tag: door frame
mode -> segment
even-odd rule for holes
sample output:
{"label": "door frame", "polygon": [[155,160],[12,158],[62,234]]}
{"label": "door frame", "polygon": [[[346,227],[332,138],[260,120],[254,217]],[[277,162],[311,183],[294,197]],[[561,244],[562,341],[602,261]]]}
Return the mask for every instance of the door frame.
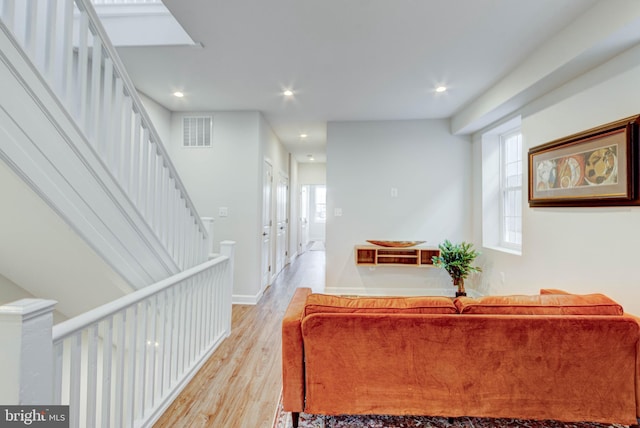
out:
{"label": "door frame", "polygon": [[[261,244],[261,271],[260,275],[261,281],[261,293],[272,283],[273,279],[273,184],[273,167],[272,163],[269,159],[265,158],[263,162],[262,181],[263,188],[262,197],[263,199],[262,203],[261,236],[260,240]],[[265,248],[265,236],[268,236],[268,243],[267,248]],[[267,183],[267,172],[269,179]]]}

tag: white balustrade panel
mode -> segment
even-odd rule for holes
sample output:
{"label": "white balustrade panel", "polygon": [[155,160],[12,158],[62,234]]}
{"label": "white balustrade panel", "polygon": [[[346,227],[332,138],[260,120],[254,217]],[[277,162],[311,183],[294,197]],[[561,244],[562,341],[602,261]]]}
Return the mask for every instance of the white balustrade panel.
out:
{"label": "white balustrade panel", "polygon": [[[72,116],[90,144],[99,156],[123,191],[134,204],[140,214],[179,267],[183,270],[207,260],[207,233],[147,113],[114,48],[108,38],[89,0],[0,0],[0,20],[9,30],[66,109]],[[123,4],[130,3],[156,3],[160,1],[126,0],[101,0],[105,3]],[[176,228],[175,220],[183,222]]]}
{"label": "white balustrade panel", "polygon": [[224,255],[75,318],[55,326],[53,330],[54,362],[54,404],[70,405],[70,427],[132,427],[148,424],[150,420],[156,420],[177,393],[223,339],[229,335],[231,326],[232,254]]}

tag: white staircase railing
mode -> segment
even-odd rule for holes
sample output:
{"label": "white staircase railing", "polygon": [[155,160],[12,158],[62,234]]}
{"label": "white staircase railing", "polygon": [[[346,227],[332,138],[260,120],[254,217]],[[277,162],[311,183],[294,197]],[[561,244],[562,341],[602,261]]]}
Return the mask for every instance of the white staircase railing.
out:
{"label": "white staircase railing", "polygon": [[0,0],[0,21],[10,32],[67,110],[73,117],[86,139],[162,244],[180,270],[202,263],[208,256],[207,233],[137,93],[89,0]]}
{"label": "white staircase railing", "polygon": [[113,4],[118,5],[141,4],[162,4],[162,0],[92,0],[93,5],[111,5]]}
{"label": "white staircase railing", "polygon": [[[0,330],[7,339],[18,345],[7,351],[5,360],[15,364],[0,368],[0,373],[6,372],[5,385],[0,390],[0,398],[7,404],[34,405],[38,404],[69,405],[69,427],[130,427],[151,426],[223,340],[231,333],[231,298],[233,278],[234,242],[224,241],[221,245],[221,256],[72,319],[51,327],[51,311],[55,302],[31,299],[0,307]],[[19,309],[31,306],[37,309],[26,316]],[[37,358],[17,358],[25,349]],[[48,305],[48,311],[42,309]]]}

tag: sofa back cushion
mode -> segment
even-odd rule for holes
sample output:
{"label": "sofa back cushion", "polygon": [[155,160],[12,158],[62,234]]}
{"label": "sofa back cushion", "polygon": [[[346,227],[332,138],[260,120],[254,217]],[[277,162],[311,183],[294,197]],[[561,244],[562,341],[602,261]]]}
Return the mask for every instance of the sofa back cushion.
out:
{"label": "sofa back cushion", "polygon": [[572,294],[564,290],[558,289],[551,289],[543,288],[545,289],[540,289],[540,294]]}
{"label": "sofa back cushion", "polygon": [[457,310],[451,299],[446,297],[438,296],[404,297],[354,297],[356,298],[313,293],[308,296],[302,317],[316,313],[392,313],[415,314],[456,314]]}
{"label": "sofa back cushion", "polygon": [[572,294],[543,294],[530,296],[524,295],[500,296],[488,296],[475,299],[467,297],[457,298],[454,302],[460,314],[505,314],[528,315],[623,315],[623,307],[603,294],[576,295]]}

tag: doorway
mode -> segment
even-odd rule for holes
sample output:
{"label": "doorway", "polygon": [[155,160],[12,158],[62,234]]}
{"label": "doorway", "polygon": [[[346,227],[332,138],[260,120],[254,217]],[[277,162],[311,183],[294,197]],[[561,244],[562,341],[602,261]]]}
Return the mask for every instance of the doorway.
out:
{"label": "doorway", "polygon": [[310,184],[301,186],[300,195],[300,220],[299,224],[300,230],[300,249],[303,253],[308,247],[314,243],[320,243],[324,246],[326,230],[326,186],[323,184]]}
{"label": "doorway", "polygon": [[271,233],[272,221],[271,204],[273,180],[273,170],[272,165],[265,160],[263,172],[263,196],[262,219],[262,230],[261,234],[262,248],[261,277],[261,291],[264,291],[271,282]]}
{"label": "doorway", "polygon": [[275,269],[275,275],[279,274],[287,263],[288,251],[288,242],[289,234],[288,227],[289,223],[288,214],[288,200],[289,184],[288,177],[281,172],[278,177],[276,200],[276,246]]}

